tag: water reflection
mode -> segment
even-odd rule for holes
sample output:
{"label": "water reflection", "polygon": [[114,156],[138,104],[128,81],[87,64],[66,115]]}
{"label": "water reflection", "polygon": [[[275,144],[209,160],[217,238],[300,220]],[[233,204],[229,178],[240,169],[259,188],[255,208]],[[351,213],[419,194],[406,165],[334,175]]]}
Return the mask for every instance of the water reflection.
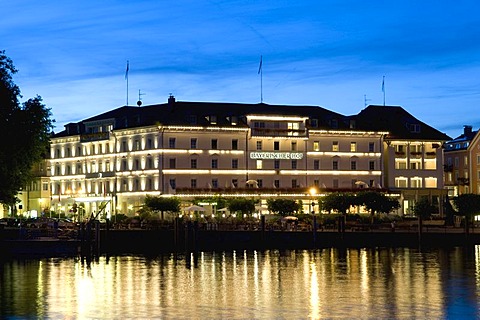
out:
{"label": "water reflection", "polygon": [[191,254],[178,256],[170,255],[154,257],[131,256],[103,257],[93,262],[71,259],[15,260],[0,264],[0,317],[79,318],[237,318],[308,318],[312,319],[335,318],[437,318],[480,317],[478,302],[480,283],[480,248],[461,248],[420,251],[406,248],[386,249],[329,249],[310,251],[252,251]]}

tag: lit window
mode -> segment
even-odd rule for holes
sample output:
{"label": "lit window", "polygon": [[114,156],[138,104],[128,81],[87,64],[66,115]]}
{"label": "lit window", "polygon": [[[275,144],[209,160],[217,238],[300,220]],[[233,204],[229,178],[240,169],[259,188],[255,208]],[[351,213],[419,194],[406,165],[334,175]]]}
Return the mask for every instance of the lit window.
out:
{"label": "lit window", "polygon": [[263,167],[263,161],[261,160],[256,160],[256,168],[258,169],[262,169]]}
{"label": "lit window", "polygon": [[339,151],[339,145],[338,141],[333,141],[332,144],[332,151],[336,152]]}
{"label": "lit window", "polygon": [[314,141],[313,144],[313,151],[320,151],[320,145],[319,141]]}
{"label": "lit window", "polygon": [[350,151],[352,152],[356,152],[357,150],[357,143],[355,142],[351,142]]}

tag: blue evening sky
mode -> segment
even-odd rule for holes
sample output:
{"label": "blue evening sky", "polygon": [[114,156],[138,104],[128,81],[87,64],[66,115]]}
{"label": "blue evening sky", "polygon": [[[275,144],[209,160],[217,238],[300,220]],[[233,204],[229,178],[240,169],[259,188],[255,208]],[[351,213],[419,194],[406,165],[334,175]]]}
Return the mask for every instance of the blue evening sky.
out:
{"label": "blue evening sky", "polygon": [[56,132],[62,130],[65,123],[81,120],[126,104],[126,63],[129,59],[129,105],[135,105],[141,89],[143,104],[165,103],[170,92],[179,100],[260,103],[260,77],[257,72],[263,54],[263,101],[271,104],[316,105],[347,115],[359,113],[365,107],[365,95],[369,104],[383,104],[382,80],[385,75],[386,105],[400,105],[419,119],[454,137],[460,135],[465,124],[480,128],[480,2],[476,0],[409,0],[397,1],[363,0],[260,1],[144,0],[64,0],[0,0],[0,50],[5,50],[19,71],[14,79],[21,89],[25,100],[39,93],[57,121]]}

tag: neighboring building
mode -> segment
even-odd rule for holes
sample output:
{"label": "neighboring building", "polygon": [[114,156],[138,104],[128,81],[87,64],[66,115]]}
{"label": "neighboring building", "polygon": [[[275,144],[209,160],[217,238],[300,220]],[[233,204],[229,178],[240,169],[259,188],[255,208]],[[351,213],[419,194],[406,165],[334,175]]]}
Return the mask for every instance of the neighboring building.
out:
{"label": "neighboring building", "polygon": [[463,134],[452,140],[448,141],[444,144],[444,153],[445,185],[451,196],[455,196],[459,194],[470,193],[480,194],[480,137],[479,130],[473,131],[471,126],[465,125]]}
{"label": "neighboring building", "polygon": [[451,138],[420,121],[402,108],[397,106],[375,106],[371,105],[354,117],[358,129],[382,130],[389,131],[384,140],[385,145],[383,156],[384,187],[393,192],[399,192],[403,214],[412,214],[412,208],[419,197],[428,197],[431,202],[438,207],[438,213],[442,215],[445,196],[443,185],[443,155],[442,144]]}
{"label": "neighboring building", "polygon": [[[442,193],[443,167],[441,145],[448,137],[416,119],[400,107],[370,106],[355,116],[344,116],[317,106],[293,106],[254,104],[180,102],[171,96],[166,104],[137,107],[125,106],[79,122],[67,124],[65,130],[52,137],[49,164],[51,187],[52,211],[69,212],[74,202],[88,214],[102,210],[109,216],[116,212],[132,215],[139,209],[146,194],[157,195],[175,195],[185,200],[211,195],[258,197],[264,206],[257,209],[266,211],[265,202],[267,198],[278,196],[290,197],[304,201],[306,213],[313,208],[309,207],[312,196],[308,191],[313,186],[320,193],[338,190],[357,190],[361,188],[373,188],[390,189],[401,197],[407,214],[410,201],[421,195],[440,197]],[[402,157],[394,155],[401,150],[405,150]]]}

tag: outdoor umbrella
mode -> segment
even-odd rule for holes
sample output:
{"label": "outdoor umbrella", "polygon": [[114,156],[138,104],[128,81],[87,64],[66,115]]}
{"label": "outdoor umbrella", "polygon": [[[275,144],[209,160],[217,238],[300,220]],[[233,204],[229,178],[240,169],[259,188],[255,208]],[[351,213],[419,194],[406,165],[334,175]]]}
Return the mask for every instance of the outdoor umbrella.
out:
{"label": "outdoor umbrella", "polygon": [[206,209],[200,206],[195,205],[191,205],[193,206],[190,206],[186,208],[185,207],[185,211],[198,211],[202,212],[206,211]]}

